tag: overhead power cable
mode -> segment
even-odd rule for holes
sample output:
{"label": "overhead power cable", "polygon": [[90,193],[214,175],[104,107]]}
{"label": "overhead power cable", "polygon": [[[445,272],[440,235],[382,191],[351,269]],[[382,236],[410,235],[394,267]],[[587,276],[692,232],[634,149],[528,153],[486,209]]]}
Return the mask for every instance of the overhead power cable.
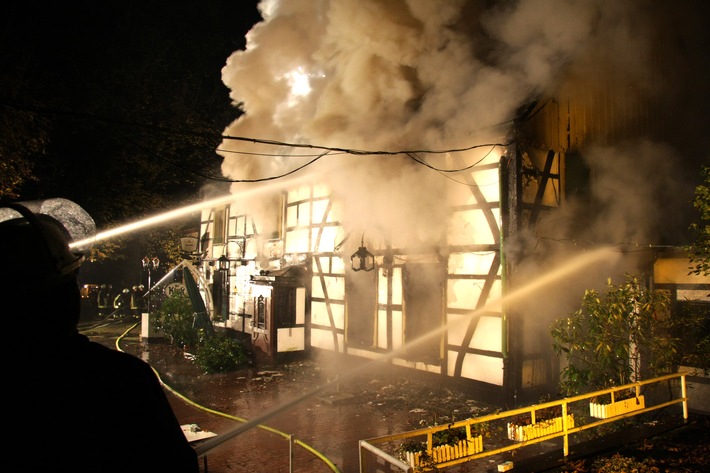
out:
{"label": "overhead power cable", "polygon": [[355,155],[383,155],[438,154],[457,153],[485,147],[504,147],[508,146],[513,142],[503,143],[490,143],[478,144],[460,148],[441,149],[387,150],[364,150],[349,148],[333,147],[303,143],[295,143],[245,137],[237,136],[223,135],[223,139],[228,140],[233,140],[284,147],[318,149]]}
{"label": "overhead power cable", "polygon": [[[316,155],[312,160],[292,170],[279,175],[255,179],[231,179],[219,176],[211,175],[184,167],[175,161],[167,159],[151,151],[152,155],[173,166],[203,178],[223,182],[262,182],[281,178],[299,171],[325,156],[339,153],[363,156],[386,155],[406,155],[418,163],[438,172],[459,172],[473,167],[481,161],[460,170],[444,170],[433,167],[424,161],[413,156],[417,154],[437,154],[458,153],[486,147],[506,147],[513,143],[486,143],[457,148],[439,149],[364,150],[360,149],[327,146],[314,144],[285,142],[273,140],[199,132],[188,130],[173,129],[151,124],[130,122],[99,116],[92,114],[19,104],[3,100],[0,105],[14,109],[46,114],[70,116],[79,119],[88,120],[116,125],[138,127],[168,134],[205,138],[240,141],[282,147],[321,150],[325,152]],[[218,149],[220,152],[259,155],[270,157],[284,157],[280,153],[258,153]],[[136,141],[126,139],[136,145]],[[292,157],[308,157],[306,155]],[[145,146],[139,146],[145,150]]]}
{"label": "overhead power cable", "polygon": [[598,247],[612,247],[617,248],[617,251],[624,253],[651,251],[659,249],[685,249],[685,246],[675,245],[668,245],[648,243],[622,242],[611,243],[605,242],[600,243],[587,240],[581,240],[565,238],[555,238],[538,235],[535,237],[537,241],[549,241],[571,246],[577,246],[589,248]]}

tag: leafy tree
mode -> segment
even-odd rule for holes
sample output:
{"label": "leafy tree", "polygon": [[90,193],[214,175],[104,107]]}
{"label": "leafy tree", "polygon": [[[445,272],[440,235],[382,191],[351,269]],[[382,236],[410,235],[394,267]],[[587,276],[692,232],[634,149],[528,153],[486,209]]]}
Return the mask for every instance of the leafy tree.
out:
{"label": "leafy tree", "polygon": [[[0,199],[13,200],[20,197],[20,192],[23,187],[37,180],[34,170],[34,162],[40,159],[48,140],[47,122],[36,114],[16,110],[8,106],[0,108],[0,129],[4,130],[0,135]],[[4,84],[1,74],[0,76],[0,87]]]}
{"label": "leafy tree", "polygon": [[683,351],[676,361],[677,365],[684,365],[703,370],[706,375],[710,373],[710,311],[707,303],[699,301],[678,301],[677,322],[674,328],[676,337],[683,341]]}
{"label": "leafy tree", "polygon": [[[231,103],[220,76],[226,57],[244,45],[244,29],[235,29],[234,18],[247,13],[243,6],[228,2],[184,4],[170,9],[149,3],[129,6],[114,2],[85,3],[81,5],[43,4],[43,15],[54,20],[38,30],[34,6],[12,0],[0,23],[0,197],[27,200],[61,196],[77,202],[95,219],[99,230],[111,228],[200,200],[201,189],[215,179],[221,180],[221,159],[216,153],[224,127],[241,113]],[[91,257],[96,260],[135,260],[134,249],[141,256],[149,250],[139,247],[149,240],[128,234],[97,245]],[[162,225],[178,234],[185,222],[168,222]],[[253,23],[259,19],[255,8],[242,21]],[[161,259],[171,260],[172,248],[160,252]]]}
{"label": "leafy tree", "polygon": [[22,185],[26,181],[34,179],[32,172],[32,166],[30,162],[22,158],[15,157],[13,158],[4,158],[0,163],[0,199],[5,199],[10,200],[17,199],[19,195],[17,191]]}
{"label": "leafy tree", "polygon": [[698,212],[702,222],[698,223],[694,223],[689,227],[694,236],[694,243],[688,249],[691,264],[695,264],[690,274],[704,275],[706,276],[710,275],[710,166],[702,166],[703,184],[696,187],[693,205]]}
{"label": "leafy tree", "polygon": [[670,372],[676,362],[681,341],[674,337],[674,322],[671,317],[668,292],[662,291],[651,291],[646,288],[638,276],[627,275],[624,283],[614,286],[610,280],[605,294],[588,289],[583,296],[581,308],[568,316],[554,321],[551,326],[554,351],[567,362],[561,373],[560,388],[569,395],[626,384],[642,377],[641,361],[651,377]]}

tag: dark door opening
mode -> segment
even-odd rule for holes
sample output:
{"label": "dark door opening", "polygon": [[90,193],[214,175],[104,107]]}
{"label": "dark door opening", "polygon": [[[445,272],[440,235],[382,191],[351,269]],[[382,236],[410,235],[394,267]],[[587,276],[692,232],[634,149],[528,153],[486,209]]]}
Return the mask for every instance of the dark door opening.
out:
{"label": "dark door opening", "polygon": [[404,267],[403,280],[404,302],[404,340],[406,353],[408,357],[431,363],[438,364],[441,358],[440,351],[442,316],[442,286],[444,282],[440,264],[436,263],[409,263]]}
{"label": "dark door opening", "polygon": [[347,316],[346,337],[346,342],[349,346],[358,347],[372,347],[374,343],[374,329],[376,317],[377,305],[376,282],[376,272],[360,272],[351,274],[346,280],[346,312]]}

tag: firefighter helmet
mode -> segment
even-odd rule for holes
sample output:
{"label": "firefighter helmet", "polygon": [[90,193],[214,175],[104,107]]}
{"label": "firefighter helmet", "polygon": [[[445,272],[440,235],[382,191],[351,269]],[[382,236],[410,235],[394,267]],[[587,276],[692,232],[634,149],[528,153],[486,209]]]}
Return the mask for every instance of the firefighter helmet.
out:
{"label": "firefighter helmet", "polygon": [[74,278],[84,259],[83,253],[70,251],[69,245],[71,235],[64,225],[54,217],[46,214],[33,212],[29,207],[19,203],[9,203],[0,205],[0,210],[4,210],[0,223],[0,236],[3,242],[11,251],[6,263],[11,264],[15,270],[14,274],[33,278],[47,284],[60,284]]}

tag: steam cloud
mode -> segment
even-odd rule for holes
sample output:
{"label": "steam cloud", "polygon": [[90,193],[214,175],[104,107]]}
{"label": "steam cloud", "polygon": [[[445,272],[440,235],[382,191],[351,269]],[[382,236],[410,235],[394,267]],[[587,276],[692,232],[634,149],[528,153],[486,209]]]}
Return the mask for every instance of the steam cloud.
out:
{"label": "steam cloud", "polygon": [[[679,101],[684,96],[658,73],[651,39],[671,29],[693,50],[695,29],[677,22],[700,14],[684,16],[688,8],[703,5],[696,1],[660,2],[637,0],[525,0],[505,2],[454,0],[263,0],[259,6],[263,19],[248,33],[246,50],[234,52],[223,69],[223,81],[229,87],[231,100],[245,112],[224,131],[226,135],[363,150],[455,149],[483,143],[503,143],[518,109],[540,94],[554,93],[565,79],[574,76],[612,80],[640,89],[649,96],[671,94]],[[431,243],[440,238],[444,204],[441,189],[450,180],[402,155],[357,156],[332,153],[293,175],[309,182],[328,182],[343,203],[344,219],[353,231],[378,229],[383,234],[412,235],[416,243]],[[598,221],[588,222],[590,239],[611,241],[652,241],[662,218],[654,218],[654,210],[670,204],[658,199],[674,197],[685,207],[692,189],[686,184],[679,193],[659,193],[670,185],[659,178],[677,177],[680,183],[688,179],[672,169],[679,151],[646,138],[639,142],[614,148],[593,147],[585,158],[595,174],[604,212]],[[226,140],[220,145],[224,176],[237,180],[261,179],[291,171],[313,159],[318,151]],[[487,148],[457,154],[459,161],[471,165],[491,149]],[[243,201],[250,214],[269,211],[267,202],[260,198]],[[421,155],[430,162],[445,168],[447,156]],[[236,194],[250,188],[248,183],[233,183],[231,191]],[[687,77],[676,63],[678,76]],[[620,194],[621,190],[634,194],[629,198]]]}

